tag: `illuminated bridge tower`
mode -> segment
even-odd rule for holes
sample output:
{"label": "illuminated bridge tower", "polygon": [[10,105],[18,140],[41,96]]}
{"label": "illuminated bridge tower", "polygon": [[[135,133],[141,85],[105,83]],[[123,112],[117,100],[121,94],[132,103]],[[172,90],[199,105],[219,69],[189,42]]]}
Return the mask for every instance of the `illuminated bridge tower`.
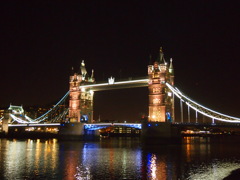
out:
{"label": "illuminated bridge tower", "polygon": [[148,67],[149,85],[148,84],[149,90],[149,116],[148,121],[151,122],[172,122],[174,119],[174,99],[173,95],[169,89],[167,88],[166,83],[168,83],[172,85],[174,84],[174,74],[172,62],[172,58],[169,65],[166,61],[165,62],[164,55],[161,47],[160,49],[160,56],[159,60],[155,61],[153,65],[149,65]]}
{"label": "illuminated bridge tower", "polygon": [[92,122],[93,120],[93,93],[94,92],[89,89],[80,88],[81,85],[87,84],[91,84],[95,82],[95,80],[93,76],[93,72],[92,70],[92,75],[89,77],[86,70],[84,61],[82,61],[79,72],[75,73],[73,73],[70,77],[70,82],[69,107],[69,118],[70,122]]}

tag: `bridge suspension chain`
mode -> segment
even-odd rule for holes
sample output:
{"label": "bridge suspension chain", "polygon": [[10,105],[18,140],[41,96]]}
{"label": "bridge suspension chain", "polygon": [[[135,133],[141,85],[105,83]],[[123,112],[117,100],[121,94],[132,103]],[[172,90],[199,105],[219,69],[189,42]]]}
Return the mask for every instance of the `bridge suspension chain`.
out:
{"label": "bridge suspension chain", "polygon": [[[47,119],[49,118],[49,114],[58,109],[60,104],[63,103],[68,96],[69,95],[69,91],[52,107],[54,108],[52,108],[45,113],[39,117],[34,119],[32,119],[26,115],[24,115],[24,120],[18,117],[13,114],[10,114],[10,115],[13,120],[13,122],[15,121],[19,123],[38,123],[42,122]],[[51,121],[54,122],[55,122],[61,118],[65,115],[67,114],[68,110],[67,108],[66,110],[65,110]]]}
{"label": "bridge suspension chain", "polygon": [[69,110],[69,108],[66,109],[60,114],[52,119],[51,118],[51,123],[58,122],[60,122],[58,121],[64,118],[62,117],[65,117]]}
{"label": "bridge suspension chain", "polygon": [[196,111],[202,114],[203,115],[216,120],[225,122],[236,123],[240,123],[240,118],[235,117],[227,115],[221,113],[208,108],[194,101],[185,95],[179,90],[175,87],[167,83],[166,84],[167,86],[173,93],[175,95],[183,102],[184,102],[190,107]]}

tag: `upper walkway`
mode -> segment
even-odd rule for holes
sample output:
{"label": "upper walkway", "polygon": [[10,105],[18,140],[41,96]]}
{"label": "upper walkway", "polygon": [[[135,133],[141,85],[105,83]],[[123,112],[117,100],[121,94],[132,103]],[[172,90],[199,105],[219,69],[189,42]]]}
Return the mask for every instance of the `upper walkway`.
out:
{"label": "upper walkway", "polygon": [[133,79],[131,78],[127,80],[123,81],[116,81],[115,83],[115,79],[111,77],[111,78],[108,79],[108,82],[102,83],[90,84],[86,84],[79,86],[82,88],[89,88],[93,91],[101,91],[105,90],[122,89],[131,88],[140,87],[147,87],[148,85],[148,80],[145,76],[145,78]]}

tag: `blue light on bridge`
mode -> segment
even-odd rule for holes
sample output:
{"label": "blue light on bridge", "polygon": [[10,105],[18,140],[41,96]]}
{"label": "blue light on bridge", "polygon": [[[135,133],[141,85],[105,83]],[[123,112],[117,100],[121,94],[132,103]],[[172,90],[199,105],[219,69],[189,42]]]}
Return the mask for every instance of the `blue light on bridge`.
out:
{"label": "blue light on bridge", "polygon": [[[154,124],[152,124],[148,123],[148,127],[151,127],[153,125],[154,127]],[[158,124],[155,124],[155,126],[158,126]]]}
{"label": "blue light on bridge", "polygon": [[121,124],[123,125],[119,125],[122,126],[130,127],[138,129],[142,129],[142,125],[140,124]]}
{"label": "blue light on bridge", "polygon": [[94,124],[85,124],[84,127],[85,130],[97,130],[109,127],[118,126],[122,126],[129,127],[137,129],[142,129],[142,125],[141,124],[133,123],[98,123]]}
{"label": "blue light on bridge", "polygon": [[95,124],[97,125],[91,124],[85,124],[84,127],[85,130],[97,130],[109,127],[110,126],[103,125],[99,125]]}

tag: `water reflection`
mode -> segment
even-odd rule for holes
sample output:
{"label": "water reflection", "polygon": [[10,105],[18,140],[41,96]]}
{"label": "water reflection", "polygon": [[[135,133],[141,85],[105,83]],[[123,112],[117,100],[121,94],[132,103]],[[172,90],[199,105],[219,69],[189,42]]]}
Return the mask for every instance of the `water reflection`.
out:
{"label": "water reflection", "polygon": [[148,154],[148,175],[149,173],[148,177],[155,180],[157,176],[156,175],[156,167],[157,169],[156,164],[156,155],[154,154]]}
{"label": "water reflection", "polygon": [[222,179],[228,175],[233,170],[239,168],[240,162],[240,146],[234,139],[194,138],[184,138],[182,144],[162,145],[142,145],[139,139],[117,138],[119,139],[105,139],[98,142],[59,142],[55,139],[49,140],[12,140],[0,139],[0,179],[64,179],[68,180],[73,179],[154,179],[152,180],[185,179],[191,180],[200,179]]}
{"label": "water reflection", "polygon": [[113,141],[109,140],[98,143],[85,143],[82,150],[82,155],[80,155],[80,163],[77,167],[77,173],[75,176],[80,179],[89,179],[87,178],[96,179],[134,179],[137,174],[140,176],[142,158],[141,149],[132,149],[126,148],[128,141],[124,142],[120,139],[117,141]]}
{"label": "water reflection", "polygon": [[186,153],[186,158],[187,162],[191,162],[192,160],[196,158],[196,156],[200,158],[204,157],[204,158],[208,156],[211,152],[211,147],[210,138],[196,137],[184,137],[183,142],[183,148],[185,148],[184,150]]}
{"label": "water reflection", "polygon": [[[3,139],[5,140],[1,140],[1,154],[0,152],[1,160],[1,166],[4,168],[1,168],[1,179],[25,179],[40,178],[40,174],[42,174],[45,172],[51,172],[51,167],[54,172],[57,165],[57,159],[58,155],[56,149],[57,144],[53,140],[48,142],[50,144],[45,144],[39,140],[27,140],[21,141],[13,139],[14,140],[7,140]],[[49,146],[50,149],[51,147],[51,151],[47,151]]]}
{"label": "water reflection", "polygon": [[[171,147],[169,146],[157,146],[159,147],[154,147],[154,149],[148,148],[147,149],[143,149],[143,159],[147,159],[147,161],[146,174],[143,174],[142,177],[144,179],[151,179],[155,180],[162,179],[160,180],[173,179],[177,179],[177,174],[178,176],[177,169],[178,169],[177,162],[175,162],[175,156],[177,157],[179,155],[175,151],[175,155],[171,155],[167,154],[172,151]],[[180,155],[181,150],[181,148],[179,153]],[[174,158],[174,162],[173,160]]]}

